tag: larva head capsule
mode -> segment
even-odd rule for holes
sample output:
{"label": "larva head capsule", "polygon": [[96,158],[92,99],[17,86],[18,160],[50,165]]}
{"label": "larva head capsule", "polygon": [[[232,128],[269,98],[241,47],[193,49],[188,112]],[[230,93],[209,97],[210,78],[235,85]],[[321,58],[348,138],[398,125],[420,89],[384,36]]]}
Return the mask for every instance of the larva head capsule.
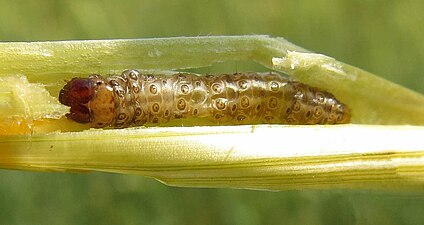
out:
{"label": "larva head capsule", "polygon": [[109,85],[105,83],[102,77],[97,75],[93,75],[88,78],[74,78],[66,84],[59,94],[59,101],[63,104],[71,107],[70,113],[66,114],[67,117],[79,123],[90,123],[90,127],[102,127],[109,126],[112,122],[114,114],[115,103],[113,96],[113,90]]}
{"label": "larva head capsule", "polygon": [[73,78],[72,80],[68,82],[60,92],[59,95],[59,101],[63,104],[69,106],[75,105],[78,104],[85,104],[89,102],[93,97],[94,95],[93,82],[91,79],[77,78]]}

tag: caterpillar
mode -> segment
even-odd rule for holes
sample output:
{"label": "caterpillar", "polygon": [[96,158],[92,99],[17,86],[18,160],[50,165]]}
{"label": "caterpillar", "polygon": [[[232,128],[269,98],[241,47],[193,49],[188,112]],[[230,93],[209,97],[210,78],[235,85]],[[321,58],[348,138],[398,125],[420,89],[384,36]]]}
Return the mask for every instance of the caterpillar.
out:
{"label": "caterpillar", "polygon": [[332,94],[307,85],[276,73],[241,73],[210,75],[202,76],[186,73],[177,73],[171,76],[152,74],[142,74],[135,70],[124,70],[121,75],[114,75],[107,77],[95,74],[85,78],[74,78],[65,85],[59,94],[59,101],[63,104],[71,107],[67,117],[79,123],[88,123],[90,127],[99,128],[109,127],[114,128],[121,128],[133,126],[150,126],[161,125],[175,119],[196,117],[209,119],[213,124],[221,125],[250,124],[331,124],[349,123],[350,119],[350,111],[347,106],[336,99]]}

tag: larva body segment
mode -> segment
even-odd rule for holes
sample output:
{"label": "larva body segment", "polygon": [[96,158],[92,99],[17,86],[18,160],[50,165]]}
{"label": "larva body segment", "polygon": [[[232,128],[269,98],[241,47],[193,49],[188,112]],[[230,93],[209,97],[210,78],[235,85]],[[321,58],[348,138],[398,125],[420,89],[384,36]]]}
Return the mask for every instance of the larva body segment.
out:
{"label": "larva body segment", "polygon": [[206,118],[218,125],[251,124],[329,124],[348,123],[350,119],[350,112],[348,108],[337,100],[332,94],[293,80],[275,73],[241,73],[200,76],[186,73],[178,73],[171,76],[146,74],[140,74],[135,70],[126,70],[119,76],[103,77],[99,75],[92,75],[87,78],[73,78],[61,91],[59,97],[60,102],[71,107],[68,117],[80,123],[89,123],[91,127],[112,127],[119,128],[144,125],[151,126],[166,123],[173,119],[196,117]]}

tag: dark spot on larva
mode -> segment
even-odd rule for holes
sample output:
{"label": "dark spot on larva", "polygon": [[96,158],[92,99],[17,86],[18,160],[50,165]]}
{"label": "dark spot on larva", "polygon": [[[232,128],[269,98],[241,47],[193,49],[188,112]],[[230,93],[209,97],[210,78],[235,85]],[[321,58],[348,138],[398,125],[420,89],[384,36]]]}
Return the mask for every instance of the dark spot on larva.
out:
{"label": "dark spot on larva", "polygon": [[160,107],[158,103],[154,103],[152,106],[153,113],[154,112],[158,112],[160,109]]}
{"label": "dark spot on larva", "polygon": [[324,93],[318,92],[315,94],[315,99],[318,104],[324,104],[325,102],[325,98],[323,94]]}
{"label": "dark spot on larva", "polygon": [[193,111],[193,115],[196,116],[198,113],[198,109],[194,109]]}
{"label": "dark spot on larva", "polygon": [[244,115],[238,115],[237,118],[238,121],[242,121],[246,119],[246,116]]}
{"label": "dark spot on larva", "polygon": [[258,112],[261,108],[261,105],[259,103],[256,107],[256,109]]}
{"label": "dark spot on larva", "polygon": [[104,126],[103,125],[103,123],[99,122],[96,124],[100,127]]}
{"label": "dark spot on larva", "polygon": [[207,79],[211,79],[215,77],[214,76],[209,74],[205,76]]}
{"label": "dark spot on larva", "polygon": [[136,116],[140,116],[142,113],[142,109],[139,107],[138,106],[135,110],[135,114]]}
{"label": "dark spot on larva", "polygon": [[314,116],[316,117],[320,117],[322,115],[323,111],[322,107],[318,106],[317,105],[314,109]]}
{"label": "dark spot on larva", "polygon": [[222,89],[222,85],[217,83],[216,83],[212,85],[212,90],[216,93],[221,93]]}
{"label": "dark spot on larva", "polygon": [[180,89],[182,94],[188,94],[190,90],[190,87],[186,84],[182,84],[184,85],[181,85]]}
{"label": "dark spot on larva", "polygon": [[277,91],[279,88],[279,84],[277,82],[273,81],[270,83],[270,87],[271,91]]}
{"label": "dark spot on larva", "polygon": [[292,124],[296,122],[296,118],[295,120],[293,117],[289,117],[286,119],[288,123]]}
{"label": "dark spot on larva", "polygon": [[248,82],[245,80],[240,80],[239,82],[238,80],[238,85],[240,89],[247,89],[248,85]]}
{"label": "dark spot on larva", "polygon": [[310,118],[311,112],[311,111],[308,111],[306,114],[307,119],[309,116]]}
{"label": "dark spot on larva", "polygon": [[293,112],[297,112],[301,110],[301,103],[300,102],[296,100],[292,107]]}
{"label": "dark spot on larva", "polygon": [[273,97],[272,96],[269,100],[268,104],[269,108],[273,109],[277,107],[278,103],[278,102],[277,98]]}
{"label": "dark spot on larva", "polygon": [[140,89],[139,88],[135,83],[133,86],[133,92],[135,93],[139,93]]}
{"label": "dark spot on larva", "polygon": [[168,117],[170,113],[169,114],[169,110],[166,110],[164,114],[165,117]]}
{"label": "dark spot on larva", "polygon": [[255,83],[256,82],[260,82],[261,80],[258,76],[254,76]]}
{"label": "dark spot on larva", "polygon": [[240,101],[240,104],[242,108],[246,108],[248,107],[250,103],[249,102],[249,98],[245,96],[246,97],[242,97]]}
{"label": "dark spot on larva", "polygon": [[237,108],[237,105],[235,104],[234,103],[231,110],[234,112]]}
{"label": "dark spot on larva", "polygon": [[265,120],[269,121],[274,119],[274,117],[272,116],[265,116]]}
{"label": "dark spot on larva", "polygon": [[159,121],[159,119],[155,117],[156,118],[153,118],[152,122],[154,123],[158,123]]}
{"label": "dark spot on larva", "polygon": [[111,86],[119,86],[119,83],[115,80],[110,80],[109,83]]}
{"label": "dark spot on larva", "polygon": [[221,114],[215,114],[214,118],[215,116],[215,119],[219,119],[218,120],[223,118],[225,116]]}
{"label": "dark spot on larva", "polygon": [[130,71],[128,75],[131,79],[136,80],[138,79],[137,74],[139,74],[134,71]]}
{"label": "dark spot on larva", "polygon": [[177,119],[184,117],[180,114],[176,114],[173,116]]}
{"label": "dark spot on larva", "polygon": [[150,84],[150,89],[149,87],[150,93],[155,94],[156,94],[158,90],[157,89],[156,85],[152,84],[151,86]]}
{"label": "dark spot on larva", "polygon": [[119,121],[120,120],[124,120],[126,118],[126,114],[124,113],[120,113],[118,116]]}
{"label": "dark spot on larva", "polygon": [[183,99],[179,99],[177,103],[177,108],[180,110],[184,110],[186,107],[186,101]]}
{"label": "dark spot on larva", "polygon": [[287,108],[286,110],[286,114],[289,114],[291,112],[291,108]]}
{"label": "dark spot on larva", "polygon": [[166,80],[162,80],[163,85],[166,85],[167,83],[167,81]]}
{"label": "dark spot on larva", "polygon": [[225,109],[226,105],[226,101],[225,101],[222,99],[217,99],[216,102],[216,104],[215,104],[217,108],[218,109],[222,110]]}
{"label": "dark spot on larva", "polygon": [[199,87],[201,86],[201,82],[200,81],[196,81],[195,84],[198,88]]}

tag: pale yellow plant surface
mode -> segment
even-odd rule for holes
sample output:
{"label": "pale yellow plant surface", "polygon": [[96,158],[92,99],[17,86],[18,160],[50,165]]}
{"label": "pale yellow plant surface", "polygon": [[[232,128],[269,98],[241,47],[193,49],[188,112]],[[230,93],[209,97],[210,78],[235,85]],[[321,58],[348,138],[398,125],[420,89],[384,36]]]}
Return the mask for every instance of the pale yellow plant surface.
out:
{"label": "pale yellow plant surface", "polygon": [[[424,186],[424,104],[424,96],[324,55],[312,53],[290,43],[283,39],[260,35],[248,36],[236,36],[115,40],[14,43],[0,43],[0,168],[47,171],[99,171],[136,174],[153,177],[171,185],[203,187],[222,187],[278,190],[311,188],[318,189],[389,189],[422,190]],[[70,109],[58,103],[57,94],[69,78],[95,73],[106,74],[129,68],[156,71],[175,70],[207,66],[215,63],[236,60],[255,61],[270,69],[282,72],[311,85],[332,92],[352,109],[352,124],[332,126],[289,126],[285,125],[227,126],[195,126],[198,122],[190,119],[172,127],[148,128],[144,127],[113,130],[92,129],[68,120],[64,116]]]}

